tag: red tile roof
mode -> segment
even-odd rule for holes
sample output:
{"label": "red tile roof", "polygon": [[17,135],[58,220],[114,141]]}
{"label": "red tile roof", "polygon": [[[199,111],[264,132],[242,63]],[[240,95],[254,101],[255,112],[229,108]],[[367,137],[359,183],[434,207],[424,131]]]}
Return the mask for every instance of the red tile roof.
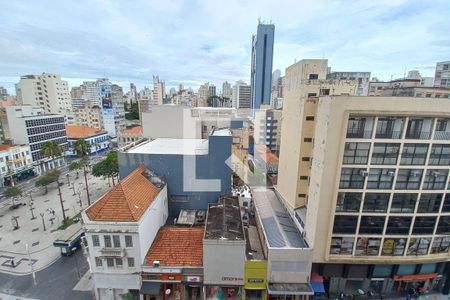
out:
{"label": "red tile roof", "polygon": [[1,144],[0,147],[0,151],[3,151],[8,149],[16,145],[8,144]]}
{"label": "red tile roof", "polygon": [[66,125],[66,129],[67,137],[69,138],[76,139],[87,138],[101,134],[105,134],[106,132],[104,130],[87,126],[77,125]]}
{"label": "red tile roof", "polygon": [[262,159],[267,163],[277,164],[279,162],[279,158],[268,149],[265,145],[261,144],[256,144],[255,147],[259,154]]}
{"label": "red tile roof", "polygon": [[143,130],[141,126],[137,126],[135,127],[131,127],[133,128],[123,130],[121,133],[123,135],[135,135],[142,134]]}
{"label": "red tile roof", "polygon": [[203,264],[203,245],[204,227],[172,227],[168,226],[160,228],[160,229],[153,243],[146,256],[145,263],[149,266],[153,266],[153,261],[159,261],[161,266],[180,266],[201,267]]}
{"label": "red tile roof", "polygon": [[86,213],[90,220],[95,221],[116,221],[129,222],[138,221],[159,193],[160,189],[150,182],[143,173],[146,172],[145,167],[141,166],[135,170],[112,188],[96,202],[86,209]]}

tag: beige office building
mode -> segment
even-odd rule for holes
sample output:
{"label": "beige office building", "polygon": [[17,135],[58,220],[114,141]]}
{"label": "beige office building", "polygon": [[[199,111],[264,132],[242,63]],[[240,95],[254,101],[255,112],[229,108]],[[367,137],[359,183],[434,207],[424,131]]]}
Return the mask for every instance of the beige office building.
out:
{"label": "beige office building", "polygon": [[406,292],[411,289],[448,294],[450,285],[449,249],[450,245],[450,186],[449,182],[450,156],[450,102],[446,99],[403,97],[359,97],[343,95],[350,86],[342,82],[330,86],[331,94],[318,97],[307,97],[307,82],[303,78],[316,73],[317,66],[311,63],[300,62],[286,69],[287,82],[283,114],[282,139],[277,189],[309,246],[313,248],[313,263],[312,272],[323,276],[328,290],[331,294],[344,293],[358,294],[358,289],[387,295]]}

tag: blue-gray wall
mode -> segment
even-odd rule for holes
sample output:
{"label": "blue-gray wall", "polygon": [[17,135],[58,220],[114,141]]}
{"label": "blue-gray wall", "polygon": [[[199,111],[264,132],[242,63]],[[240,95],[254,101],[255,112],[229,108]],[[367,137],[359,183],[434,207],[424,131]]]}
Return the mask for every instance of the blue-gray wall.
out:
{"label": "blue-gray wall", "polygon": [[136,154],[119,152],[119,175],[121,179],[125,177],[136,168],[143,164],[158,176],[163,177],[167,183],[168,188],[169,206],[169,213],[171,217],[176,217],[181,209],[207,209],[208,203],[212,203],[217,202],[219,195],[231,194],[231,184],[232,170],[224,163],[231,155],[231,148],[232,136],[209,136],[209,151],[208,155],[196,155],[197,179],[221,179],[221,191],[217,192],[194,192],[184,191],[183,186],[183,155],[149,154]]}
{"label": "blue-gray wall", "polygon": [[270,104],[272,79],[273,50],[275,25],[271,24],[258,24],[257,35],[253,36],[252,45],[251,79],[251,96],[252,108],[257,109],[259,108],[261,104]]}

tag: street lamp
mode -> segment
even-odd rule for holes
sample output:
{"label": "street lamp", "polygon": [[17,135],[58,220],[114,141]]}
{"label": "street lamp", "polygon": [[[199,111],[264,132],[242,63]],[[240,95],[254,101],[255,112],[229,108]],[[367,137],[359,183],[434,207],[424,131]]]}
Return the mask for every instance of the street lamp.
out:
{"label": "street lamp", "polygon": [[32,262],[28,244],[26,244],[26,249],[28,256],[29,263],[31,270],[33,279],[33,283],[34,285],[38,284],[36,282],[35,270],[34,272],[33,262]]}
{"label": "street lamp", "polygon": [[70,185],[70,181],[69,177],[70,177],[69,173],[66,174],[67,179],[67,183],[69,187]]}
{"label": "street lamp", "polygon": [[46,231],[45,221],[44,220],[44,216],[45,214],[44,213],[40,213],[40,214],[42,221],[43,227],[43,231]]}
{"label": "street lamp", "polygon": [[77,249],[77,247],[73,247],[72,249],[71,247],[71,251],[74,253],[74,258],[77,271],[78,278],[79,280],[81,279],[79,267],[78,265],[78,261],[76,257],[75,252]]}
{"label": "street lamp", "polygon": [[79,199],[78,201],[81,208],[82,207],[81,192],[80,188],[78,191],[78,195]]}
{"label": "street lamp", "polygon": [[75,189],[75,184],[76,183],[72,182],[73,196],[77,195],[76,194]]}
{"label": "street lamp", "polygon": [[12,215],[11,220],[13,226],[13,230],[15,230],[19,229],[18,218],[18,216],[13,216]]}

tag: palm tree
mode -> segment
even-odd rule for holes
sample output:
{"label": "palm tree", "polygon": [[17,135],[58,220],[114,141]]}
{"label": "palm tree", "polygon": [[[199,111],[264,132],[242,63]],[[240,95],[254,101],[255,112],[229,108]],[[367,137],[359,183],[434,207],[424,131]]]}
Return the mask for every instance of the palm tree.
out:
{"label": "palm tree", "polygon": [[90,143],[83,139],[78,139],[74,144],[74,149],[77,154],[80,158],[80,161],[83,167],[83,171],[85,179],[86,190],[87,194],[88,205],[90,205],[90,198],[88,186],[87,175],[86,167],[87,163],[87,160],[89,156],[91,147]]}
{"label": "palm tree", "polygon": [[62,146],[57,143],[58,142],[51,140],[53,141],[48,141],[44,143],[41,150],[41,154],[45,157],[50,157],[52,162],[53,168],[55,168],[54,161],[56,158],[62,156],[63,152],[63,150]]}

